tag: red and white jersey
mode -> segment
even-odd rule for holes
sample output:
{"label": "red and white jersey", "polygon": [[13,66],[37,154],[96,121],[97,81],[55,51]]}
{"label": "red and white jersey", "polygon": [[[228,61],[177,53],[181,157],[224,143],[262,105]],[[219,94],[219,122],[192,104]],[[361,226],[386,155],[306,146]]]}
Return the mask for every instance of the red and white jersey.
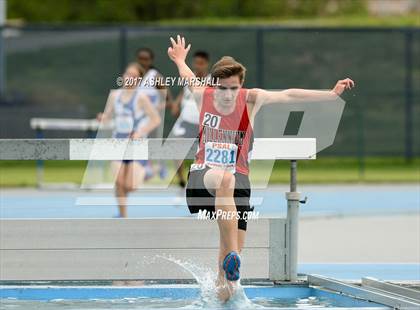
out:
{"label": "red and white jersey", "polygon": [[239,90],[237,97],[234,111],[227,115],[222,114],[217,111],[214,104],[214,94],[215,88],[209,87],[204,90],[202,103],[199,120],[199,144],[194,164],[191,166],[191,170],[196,170],[203,169],[207,166],[214,168],[219,168],[228,170],[233,173],[237,172],[245,175],[249,175],[249,165],[253,141],[253,130],[249,119],[246,98],[248,90],[243,88]]}

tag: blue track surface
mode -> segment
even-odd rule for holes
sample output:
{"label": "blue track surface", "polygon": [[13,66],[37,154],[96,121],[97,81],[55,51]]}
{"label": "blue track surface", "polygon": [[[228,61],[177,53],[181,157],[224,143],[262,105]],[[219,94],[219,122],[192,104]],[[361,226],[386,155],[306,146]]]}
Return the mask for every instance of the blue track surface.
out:
{"label": "blue track surface", "polygon": [[[339,186],[331,187],[325,186],[301,188],[302,193],[309,198],[308,203],[300,208],[301,217],[345,216],[352,215],[388,215],[410,213],[414,214],[420,212],[419,189],[415,184],[404,186],[369,186]],[[116,201],[111,192],[57,191],[39,191],[27,190],[2,190],[0,198],[0,218],[112,218],[116,213]],[[329,264],[299,264],[298,272],[308,274],[317,274],[342,279],[359,279],[364,276],[369,276],[387,280],[420,280],[420,264]],[[149,191],[145,192],[139,192],[130,196],[129,203],[141,202],[141,204],[129,206],[129,217],[185,217],[190,215],[186,206],[182,204],[182,200],[173,199],[178,191],[170,190],[153,192]],[[286,187],[267,190],[253,190],[253,199],[263,198],[263,204],[256,207],[262,217],[285,216],[286,210],[286,202],[283,193],[287,191]],[[156,200],[162,200],[169,205],[156,205]]]}
{"label": "blue track surface", "polygon": [[[368,215],[385,215],[420,212],[420,202],[419,189],[415,184],[401,187],[381,186],[368,188],[361,186],[356,186],[328,188],[310,188],[306,191],[302,188],[302,194],[308,196],[308,203],[300,208],[302,217],[323,216]],[[1,194],[0,218],[109,218],[116,215],[116,201],[111,192],[104,193],[98,192],[66,191],[3,190]],[[138,192],[130,196],[128,200],[129,205],[129,217],[181,217],[190,216],[184,200],[175,198],[177,191],[171,190]],[[284,193],[287,187],[275,189],[253,191],[253,201],[258,201],[262,199],[262,204],[256,206],[255,210],[259,212],[261,217],[285,216],[286,210],[286,204]],[[156,201],[162,201],[161,204],[156,205]]]}

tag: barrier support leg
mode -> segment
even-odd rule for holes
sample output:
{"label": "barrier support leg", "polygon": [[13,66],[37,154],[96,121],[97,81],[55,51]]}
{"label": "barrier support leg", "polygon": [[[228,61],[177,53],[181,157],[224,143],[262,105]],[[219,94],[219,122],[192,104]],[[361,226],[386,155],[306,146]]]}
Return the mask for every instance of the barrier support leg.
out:
{"label": "barrier support leg", "polygon": [[286,192],[287,206],[287,217],[286,240],[286,280],[293,282],[297,282],[297,266],[298,244],[298,229],[299,207],[300,194],[297,190],[297,161],[292,159],[290,169],[290,192]]}

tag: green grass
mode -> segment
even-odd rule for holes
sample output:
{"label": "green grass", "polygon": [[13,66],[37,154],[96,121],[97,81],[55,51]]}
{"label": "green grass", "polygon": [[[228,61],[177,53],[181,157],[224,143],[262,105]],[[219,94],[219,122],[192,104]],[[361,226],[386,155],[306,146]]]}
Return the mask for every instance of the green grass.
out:
{"label": "green grass", "polygon": [[413,14],[397,16],[377,16],[359,15],[337,16],[304,17],[266,18],[253,18],[229,17],[225,18],[219,17],[184,19],[161,20],[150,24],[167,25],[165,26],[180,25],[210,26],[257,25],[268,25],[291,26],[308,27],[306,26],[333,27],[352,27],[356,26],[379,27],[395,27],[420,26],[420,16]]}
{"label": "green grass", "polygon": [[[408,163],[402,158],[367,158],[365,162],[365,170],[362,176],[357,159],[351,158],[346,158],[326,157],[320,158],[315,161],[300,161],[298,164],[298,179],[300,183],[353,183],[357,182],[378,183],[392,183],[409,182],[414,183],[420,181],[420,158],[417,158]],[[0,163],[0,187],[28,187],[36,185],[36,165],[34,161],[4,161]],[[64,182],[80,183],[83,177],[87,162],[79,161],[68,162],[64,161],[51,161],[45,163],[45,182],[59,183]],[[284,161],[277,161],[270,179],[270,183],[287,183],[289,180],[289,163]],[[271,169],[270,162],[254,162],[251,171],[251,177],[253,181],[261,182]],[[159,180],[155,179],[152,183],[159,183]],[[173,169],[173,165],[169,163],[170,168]]]}
{"label": "green grass", "polygon": [[[358,182],[381,183],[420,182],[420,159],[418,158],[407,164],[404,159],[392,158],[367,158],[364,164],[364,170],[361,170],[357,159],[347,158],[322,158],[315,161],[300,161],[298,164],[298,176],[299,182],[308,183],[351,183]],[[289,178],[288,172],[289,166],[288,162],[277,161],[270,179],[271,183],[281,183],[288,182]]]}

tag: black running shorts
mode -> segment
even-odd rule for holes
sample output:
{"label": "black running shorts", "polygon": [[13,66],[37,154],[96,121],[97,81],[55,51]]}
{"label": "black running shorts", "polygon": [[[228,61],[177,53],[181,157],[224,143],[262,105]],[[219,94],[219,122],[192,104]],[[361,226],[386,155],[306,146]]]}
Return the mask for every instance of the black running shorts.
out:
{"label": "black running shorts", "polygon": [[[211,168],[207,167],[201,170],[193,170],[188,173],[188,181],[186,191],[187,204],[191,214],[198,213],[200,210],[210,212],[212,215],[215,211],[215,190],[207,190],[204,184],[204,174]],[[247,223],[246,214],[243,214],[254,210],[250,205],[250,200],[251,190],[249,178],[246,174],[235,173],[235,183],[234,196],[238,217],[238,229],[245,230],[247,229]]]}

